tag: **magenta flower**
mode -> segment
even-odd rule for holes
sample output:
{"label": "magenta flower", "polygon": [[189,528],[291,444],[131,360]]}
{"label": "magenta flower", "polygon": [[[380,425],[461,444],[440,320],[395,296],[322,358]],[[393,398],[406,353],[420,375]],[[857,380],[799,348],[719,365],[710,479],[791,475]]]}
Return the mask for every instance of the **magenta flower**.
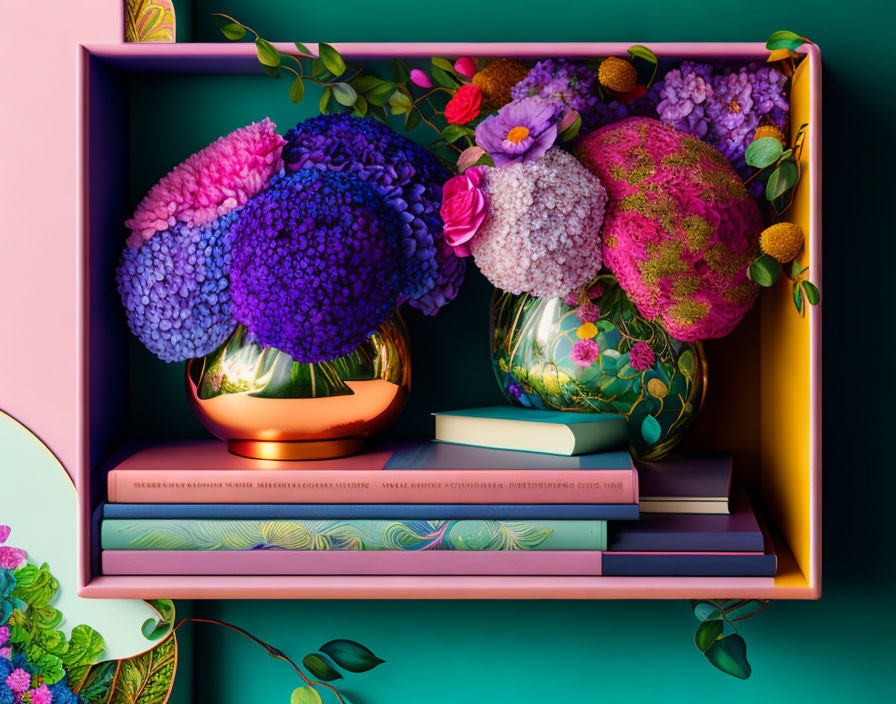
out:
{"label": "magenta flower", "polygon": [[584,292],[580,289],[577,288],[565,295],[564,301],[568,306],[573,307],[580,305],[584,302]]}
{"label": "magenta flower", "polygon": [[8,525],[0,525],[0,544],[6,541],[10,535],[11,529]]}
{"label": "magenta flower", "polygon": [[25,670],[21,668],[16,668],[5,680],[6,684],[13,693],[24,693],[29,689],[31,680],[30,674]]}
{"label": "magenta flower", "polygon": [[12,658],[11,649],[10,647],[2,647],[0,650],[0,658],[3,658],[9,660]]}
{"label": "magenta flower", "polygon": [[443,198],[440,212],[444,225],[443,231],[445,241],[453,248],[456,255],[462,257],[470,256],[469,241],[477,232],[488,213],[488,202],[481,187],[485,167],[472,167],[463,173],[452,178],[443,185]]}
{"label": "magenta flower", "polygon": [[455,62],[454,67],[458,74],[470,79],[476,74],[477,70],[476,62],[471,57],[461,57]]}
{"label": "magenta flower", "polygon": [[433,84],[431,79],[425,72],[416,68],[411,70],[410,76],[411,82],[422,88],[432,88]]}
{"label": "magenta flower", "polygon": [[634,344],[629,353],[629,364],[634,370],[641,371],[645,371],[653,367],[655,363],[655,355],[653,351],[647,343],[643,341],[639,341]]}
{"label": "magenta flower", "polygon": [[576,313],[578,320],[582,323],[593,323],[599,320],[601,314],[598,306],[591,303],[585,303],[577,309]]}
{"label": "magenta flower", "polygon": [[8,641],[10,632],[8,626],[0,627],[0,646],[5,645]]}
{"label": "magenta flower", "polygon": [[600,298],[604,293],[604,289],[601,283],[596,283],[587,290],[587,295],[589,299],[595,299]]}
{"label": "magenta flower", "polygon": [[597,359],[600,353],[599,345],[592,339],[583,339],[577,341],[573,346],[570,356],[571,361],[581,368],[589,368]]}
{"label": "magenta flower", "polygon": [[483,148],[492,158],[497,168],[515,163],[529,161],[542,157],[554,143],[557,136],[557,115],[555,107],[536,98],[527,98],[505,105],[497,114],[487,118],[477,126],[475,136],[477,145]]}
{"label": "magenta flower", "polygon": [[28,693],[30,696],[30,704],[52,704],[53,698],[52,694],[46,684],[42,684],[39,688],[30,690]]}
{"label": "magenta flower", "polygon": [[[8,546],[0,546],[0,569],[6,569],[13,570],[18,568],[27,558],[27,554],[25,550],[20,549]],[[0,525],[0,543],[4,542],[8,539],[11,530],[9,526],[4,525]]]}

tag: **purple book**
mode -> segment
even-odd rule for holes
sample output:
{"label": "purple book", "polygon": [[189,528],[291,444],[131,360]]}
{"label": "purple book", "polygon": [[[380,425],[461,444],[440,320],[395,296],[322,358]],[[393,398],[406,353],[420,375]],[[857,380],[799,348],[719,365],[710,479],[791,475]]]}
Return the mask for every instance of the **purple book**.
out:
{"label": "purple book", "polygon": [[693,454],[671,456],[660,462],[635,461],[639,477],[641,513],[722,514],[730,512],[728,503],[732,471],[732,456],[727,453],[691,453]]}
{"label": "purple book", "polygon": [[639,521],[614,521],[608,523],[608,550],[630,552],[691,552],[708,551],[731,552],[762,552],[764,547],[763,535],[745,492],[737,489],[731,498],[731,513],[722,515],[668,514],[642,514]]}

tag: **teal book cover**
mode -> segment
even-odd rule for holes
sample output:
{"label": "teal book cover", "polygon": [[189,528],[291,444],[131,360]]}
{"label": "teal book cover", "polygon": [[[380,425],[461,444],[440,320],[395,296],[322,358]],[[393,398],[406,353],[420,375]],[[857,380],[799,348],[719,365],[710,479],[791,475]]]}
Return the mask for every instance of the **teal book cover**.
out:
{"label": "teal book cover", "polygon": [[101,545],[103,550],[274,550],[315,551],[392,550],[410,551],[439,550],[485,551],[490,550],[606,550],[606,520],[542,520],[520,521],[473,520],[188,520],[103,520],[101,531]]}

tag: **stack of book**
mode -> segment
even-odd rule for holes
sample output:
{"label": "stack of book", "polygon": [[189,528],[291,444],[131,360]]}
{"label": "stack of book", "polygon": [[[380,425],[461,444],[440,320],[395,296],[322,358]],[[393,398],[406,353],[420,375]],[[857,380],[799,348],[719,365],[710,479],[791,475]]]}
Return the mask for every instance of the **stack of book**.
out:
{"label": "stack of book", "polygon": [[745,496],[736,495],[731,515],[712,515],[706,511],[727,511],[731,460],[717,455],[680,461],[674,473],[661,464],[636,466],[624,447],[626,429],[621,417],[498,409],[437,415],[436,441],[395,442],[354,457],[296,463],[249,459],[229,454],[223,444],[196,441],[139,450],[114,466],[107,476],[109,501],[98,508],[101,573],[111,575],[761,575],[774,574],[774,557],[763,555],[762,536]]}

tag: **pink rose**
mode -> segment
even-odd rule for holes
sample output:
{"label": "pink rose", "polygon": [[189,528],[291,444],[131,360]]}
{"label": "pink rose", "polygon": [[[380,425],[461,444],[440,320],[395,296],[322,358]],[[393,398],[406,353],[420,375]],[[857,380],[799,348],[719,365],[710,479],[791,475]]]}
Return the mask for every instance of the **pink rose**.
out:
{"label": "pink rose", "polygon": [[468,168],[464,173],[451,178],[443,187],[443,200],[440,212],[444,223],[444,239],[453,248],[456,255],[462,257],[470,256],[469,242],[475,235],[488,214],[488,203],[484,193],[480,187],[484,173],[484,166]]}

